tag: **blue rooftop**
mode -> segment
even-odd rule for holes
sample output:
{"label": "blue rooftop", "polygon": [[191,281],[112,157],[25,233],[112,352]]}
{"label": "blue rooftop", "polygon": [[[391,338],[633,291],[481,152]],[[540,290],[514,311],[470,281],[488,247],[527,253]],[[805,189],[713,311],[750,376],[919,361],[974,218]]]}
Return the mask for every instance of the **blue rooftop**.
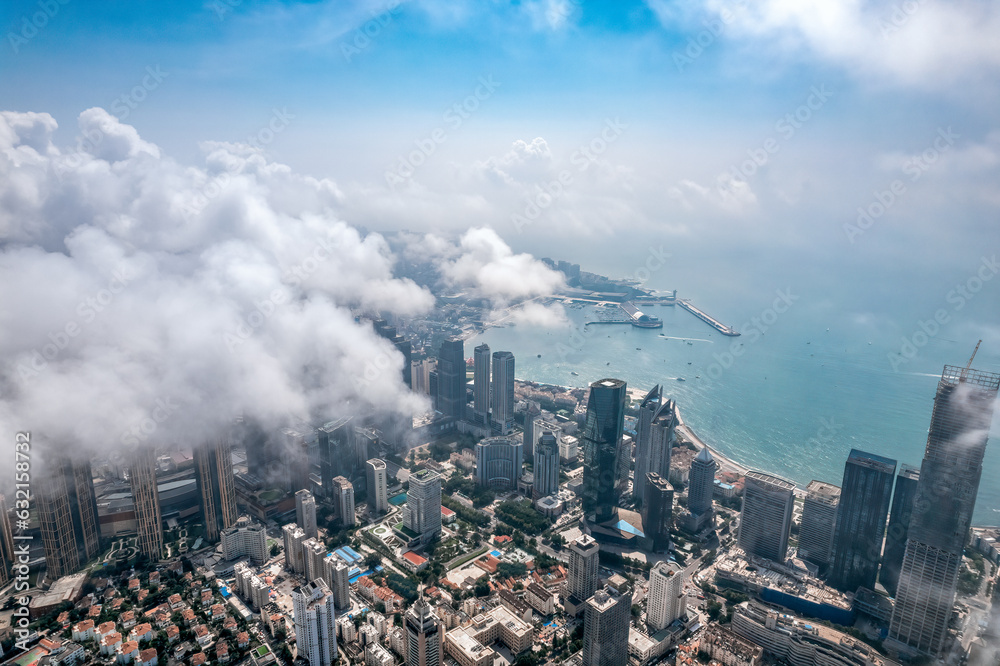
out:
{"label": "blue rooftop", "polygon": [[643,532],[634,526],[624,520],[619,520],[615,527],[620,530],[640,537],[644,537],[645,536]]}

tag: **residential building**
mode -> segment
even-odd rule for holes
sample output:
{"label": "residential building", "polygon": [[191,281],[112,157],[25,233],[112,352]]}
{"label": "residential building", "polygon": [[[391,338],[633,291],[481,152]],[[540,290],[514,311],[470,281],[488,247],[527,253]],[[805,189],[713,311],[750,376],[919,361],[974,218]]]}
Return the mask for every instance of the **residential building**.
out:
{"label": "residential building", "polygon": [[750,471],[745,476],[744,496],[738,535],[738,544],[748,554],[781,562],[785,560],[793,510],[793,499],[794,484],[786,479],[758,471]]}
{"label": "residential building", "polygon": [[[72,573],[89,560],[98,556],[100,551],[100,533],[97,521],[97,510],[90,463],[86,461],[75,461],[66,456],[54,456],[48,460],[50,466],[38,484],[38,492],[34,495],[49,575],[54,578]],[[10,568],[2,574],[7,577]],[[4,511],[5,524],[8,519]]]}
{"label": "residential building", "polygon": [[230,435],[227,431],[215,439],[193,449],[193,456],[201,502],[202,513],[205,524],[205,537],[208,542],[213,543],[219,541],[222,531],[234,524],[238,517],[232,459],[232,451]]}
{"label": "residential building", "polygon": [[266,530],[263,524],[252,521],[247,515],[238,519],[234,525],[221,532],[222,550],[224,559],[231,560],[241,557],[248,556],[253,563],[258,565],[263,564],[269,559]]}
{"label": "residential building", "polygon": [[159,560],[163,550],[163,539],[161,513],[157,489],[155,455],[152,446],[134,451],[130,460],[129,477],[135,510],[138,537],[137,544],[139,552],[152,560]]}
{"label": "residential building", "polygon": [[309,537],[307,537],[304,530],[295,523],[287,524],[282,527],[284,552],[285,558],[285,568],[294,573],[305,573],[305,562],[302,545]]}
{"label": "residential building", "polygon": [[588,535],[583,535],[569,545],[569,568],[566,586],[567,596],[564,602],[568,612],[576,614],[570,607],[582,609],[582,604],[593,595],[597,588],[598,580],[598,561],[600,548],[596,540]]}
{"label": "residential building", "polygon": [[701,650],[709,655],[711,659],[718,662],[724,666],[758,666],[763,660],[763,648],[752,641],[737,634],[725,626],[710,623],[706,628],[701,637],[700,646]]}
{"label": "residential building", "polygon": [[324,580],[316,579],[294,589],[292,593],[293,613],[297,643],[298,655],[306,659],[311,666],[329,666],[336,660],[338,652],[337,647],[334,602],[333,596]]}
{"label": "residential building", "polygon": [[307,538],[314,538],[318,536],[317,517],[317,508],[315,498],[309,490],[302,489],[295,493],[296,509],[296,524],[300,526],[305,533]]}
{"label": "residential building", "polygon": [[837,510],[840,500],[841,490],[838,486],[813,479],[807,486],[800,526],[798,549],[798,557],[824,568],[829,564],[832,552],[834,535],[837,518]]}
{"label": "residential building", "polygon": [[388,490],[387,467],[385,461],[375,458],[366,461],[367,499],[369,510],[373,515],[382,515],[389,509],[387,490]]}
{"label": "residential building", "polygon": [[332,496],[336,510],[336,514],[339,521],[346,527],[353,527],[356,523],[356,516],[353,484],[346,478],[342,476],[337,476],[332,481]]}
{"label": "residential building", "polygon": [[650,571],[649,595],[647,605],[647,623],[653,632],[662,630],[686,613],[686,597],[684,593],[685,578],[683,569],[675,562],[660,561]]}

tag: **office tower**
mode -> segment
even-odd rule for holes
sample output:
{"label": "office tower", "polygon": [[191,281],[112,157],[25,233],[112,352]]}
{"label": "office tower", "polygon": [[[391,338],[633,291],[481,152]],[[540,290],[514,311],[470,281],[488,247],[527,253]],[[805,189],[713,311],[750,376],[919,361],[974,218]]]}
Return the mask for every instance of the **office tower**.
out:
{"label": "office tower", "polygon": [[476,444],[476,482],[480,485],[491,488],[504,491],[516,489],[522,466],[522,442],[516,437],[491,437],[482,440]]}
{"label": "office tower", "polygon": [[404,620],[407,642],[406,666],[438,666],[441,662],[441,643],[440,628],[437,617],[421,593],[419,598],[405,613]]}
{"label": "office tower", "polygon": [[747,554],[781,562],[785,560],[793,510],[793,499],[794,484],[782,478],[759,471],[751,471],[746,474],[743,505],[738,535],[738,544]]}
{"label": "office tower", "polygon": [[559,484],[559,453],[558,442],[554,433],[550,431],[545,431],[538,440],[538,445],[534,457],[533,478],[533,495],[535,499],[557,493]]}
{"label": "office tower", "polygon": [[367,500],[370,511],[377,515],[384,514],[388,509],[387,482],[387,467],[384,461],[375,457],[366,461]]}
{"label": "office tower", "polygon": [[568,581],[567,579],[567,592],[581,602],[592,596],[597,588],[598,578],[599,545],[594,538],[588,535],[582,535],[577,540],[570,544]]}
{"label": "office tower", "polygon": [[843,591],[855,592],[858,587],[874,588],[877,575],[896,466],[895,460],[853,449],[846,462],[837,514],[828,584]]}
{"label": "office tower", "polygon": [[474,417],[476,424],[486,426],[490,425],[490,364],[491,354],[490,347],[484,343],[474,348]]}
{"label": "office tower", "polygon": [[649,549],[654,552],[667,552],[670,547],[670,531],[672,524],[673,496],[673,488],[666,478],[652,472],[646,475],[645,499],[642,507],[643,529],[645,535],[650,542]]}
{"label": "office tower", "polygon": [[[358,476],[366,473],[366,463],[371,457],[371,451],[377,450],[379,442],[379,437],[374,428],[369,428],[355,427],[354,437],[356,461],[355,466]],[[412,428],[412,419],[410,419],[410,424]],[[395,426],[394,419],[392,425]]]}
{"label": "office tower", "polygon": [[337,648],[334,599],[332,593],[324,580],[316,579],[294,588],[292,593],[294,622],[297,642],[298,656],[306,659],[310,666],[330,666],[337,658]]}
{"label": "office tower", "polygon": [[155,455],[152,448],[136,450],[132,455],[129,472],[131,489],[134,502],[138,537],[137,544],[139,552],[153,560],[159,560],[163,549],[162,523],[156,479]]}
{"label": "office tower", "polygon": [[713,524],[714,513],[713,498],[716,464],[710,452],[707,447],[703,447],[691,464],[688,482],[688,504],[687,509],[683,514],[682,519],[685,529],[695,533]]}
{"label": "office tower", "polygon": [[923,653],[936,655],[940,653],[952,612],[962,555],[970,527],[994,405],[1000,385],[1000,374],[946,366],[937,388],[925,452],[920,472],[894,609],[890,622],[889,639]]}
{"label": "office tower", "polygon": [[901,465],[897,475],[886,535],[879,580],[890,596],[895,597],[897,592],[900,572],[902,565],[919,477],[919,469],[908,465]]}
{"label": "office tower", "polygon": [[353,484],[343,476],[339,476],[332,479],[333,499],[336,510],[337,517],[345,527],[353,527],[356,523],[356,517]]}
{"label": "office tower", "polygon": [[831,560],[835,527],[837,520],[837,512],[842,489],[834,485],[813,479],[807,486],[807,493],[804,499],[798,544],[798,557],[825,568]]}
{"label": "office tower", "polygon": [[100,535],[90,462],[85,460],[75,461],[66,455],[50,457],[50,467],[39,484],[39,490],[36,495],[37,509],[50,575],[57,577],[74,571],[87,562],[100,554]]}
{"label": "office tower", "polygon": [[628,490],[632,463],[634,457],[633,450],[633,438],[629,434],[624,434],[619,441],[616,457],[615,490],[616,500],[623,497]]}
{"label": "office tower", "polygon": [[513,428],[514,418],[515,359],[513,354],[508,351],[497,351],[492,354],[491,414],[491,419],[494,430],[506,435]]}
{"label": "office tower", "polygon": [[583,664],[590,666],[626,666],[628,662],[628,640],[631,605],[631,592],[620,593],[609,587],[597,591],[586,601],[584,624],[583,647]]}
{"label": "office tower", "polygon": [[646,474],[653,472],[665,478],[669,476],[671,448],[676,440],[674,430],[676,426],[675,402],[671,400],[663,401],[661,385],[656,385],[645,397],[640,405],[636,429],[635,452],[635,466],[633,486],[633,495],[640,504],[644,498]]}
{"label": "office tower", "polygon": [[438,473],[425,469],[410,474],[406,505],[403,509],[403,520],[404,526],[421,535],[422,542],[426,543],[434,539],[441,532],[441,479]]}
{"label": "office tower", "polygon": [[584,515],[587,520],[601,523],[612,519],[616,502],[616,472],[618,468],[618,447],[622,437],[627,389],[625,381],[614,379],[602,379],[591,384],[583,436],[584,456],[583,495],[582,499]]}
{"label": "office tower", "polygon": [[464,343],[461,339],[453,338],[441,343],[437,365],[437,390],[438,398],[437,409],[444,415],[459,421],[465,418],[467,399],[467,391],[466,366],[464,354]]}
{"label": "office tower", "polygon": [[412,388],[412,377],[411,373],[412,355],[412,343],[403,336],[399,335],[396,327],[390,325],[385,320],[379,319],[372,322],[373,326],[377,334],[386,339],[392,342],[395,347],[402,355],[404,359],[402,375],[403,382],[408,386]]}
{"label": "office tower", "polygon": [[301,573],[305,571],[305,561],[302,544],[311,537],[307,537],[304,530],[295,523],[287,524],[282,527],[285,562],[285,568],[294,573]]}
{"label": "office tower", "polygon": [[323,561],[324,567],[324,578],[334,594],[335,605],[337,609],[350,609],[349,566],[335,554],[331,553],[325,557]]}
{"label": "office tower", "polygon": [[430,393],[429,379],[430,371],[437,365],[434,361],[427,359],[411,361],[411,376],[412,388],[414,392],[426,395],[434,395]]}
{"label": "office tower", "polygon": [[296,493],[300,490],[311,490],[311,463],[308,440],[305,434],[295,429],[287,428],[282,431],[285,449],[283,457],[287,471],[288,487],[289,492]]}
{"label": "office tower", "polygon": [[258,422],[250,417],[237,422],[236,432],[240,434],[246,454],[248,473],[264,482],[274,481],[275,471],[281,464],[280,447],[270,445],[267,434]]}
{"label": "office tower", "polygon": [[235,482],[232,465],[231,445],[228,433],[193,450],[193,457],[201,499],[203,517],[205,524],[205,537],[208,542],[213,543],[219,540],[221,531],[234,524],[238,516],[236,503]]}
{"label": "office tower", "polygon": [[317,511],[315,497],[307,490],[300,490],[295,493],[296,511],[296,524],[300,526],[308,538],[314,538],[318,536],[317,519]]}
{"label": "office tower", "polygon": [[654,566],[650,572],[650,578],[649,595],[647,607],[647,622],[653,632],[660,631],[668,626],[685,613],[686,609],[686,597],[684,593],[684,581],[683,569],[675,562],[661,561]]}
{"label": "office tower", "polygon": [[334,498],[333,478],[337,476],[352,477],[355,459],[354,442],[354,428],[350,417],[344,417],[329,422],[318,428],[317,435],[320,464],[320,477],[323,493],[327,498]]}

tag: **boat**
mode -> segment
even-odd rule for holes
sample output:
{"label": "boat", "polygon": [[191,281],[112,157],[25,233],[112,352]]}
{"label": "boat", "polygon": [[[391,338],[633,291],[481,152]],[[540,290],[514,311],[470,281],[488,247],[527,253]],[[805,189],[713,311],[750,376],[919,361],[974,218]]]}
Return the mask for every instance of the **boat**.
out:
{"label": "boat", "polygon": [[691,346],[693,346],[693,343],[689,341],[686,343]]}
{"label": "boat", "polygon": [[537,354],[537,358],[541,358],[542,355],[541,354]]}
{"label": "boat", "polygon": [[687,362],[688,365],[690,365],[693,363],[691,362]]}
{"label": "boat", "polygon": [[641,350],[641,349],[640,347],[636,347],[636,350]]}
{"label": "boat", "polygon": [[579,373],[575,372],[576,371],[571,371],[571,375],[575,376],[579,376]]}
{"label": "boat", "polygon": [[682,381],[680,382],[686,381],[685,378],[681,377],[677,377],[676,380],[677,381]]}

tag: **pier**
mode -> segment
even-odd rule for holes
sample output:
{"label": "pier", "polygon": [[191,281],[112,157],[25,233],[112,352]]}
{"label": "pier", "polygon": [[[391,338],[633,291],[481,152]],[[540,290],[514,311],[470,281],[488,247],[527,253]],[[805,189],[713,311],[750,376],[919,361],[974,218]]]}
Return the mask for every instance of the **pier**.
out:
{"label": "pier", "polygon": [[630,324],[635,327],[642,328],[663,328],[662,320],[654,316],[646,314],[639,310],[633,302],[626,302],[619,305],[620,314],[607,317],[597,321],[592,321],[586,322],[586,325],[599,324]]}
{"label": "pier", "polygon": [[731,327],[725,325],[720,322],[691,304],[689,300],[685,299],[678,299],[677,304],[717,330],[724,335],[735,337],[741,334]]}

